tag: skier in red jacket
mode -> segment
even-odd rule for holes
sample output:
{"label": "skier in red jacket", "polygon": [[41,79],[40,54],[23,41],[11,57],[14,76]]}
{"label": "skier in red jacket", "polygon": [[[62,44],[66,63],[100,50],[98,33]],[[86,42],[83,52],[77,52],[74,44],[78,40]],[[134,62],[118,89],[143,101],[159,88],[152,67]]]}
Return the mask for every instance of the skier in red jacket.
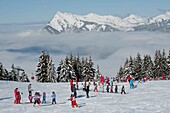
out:
{"label": "skier in red jacket", "polygon": [[70,88],[73,93],[73,87],[72,89],[73,84],[73,80],[71,78],[70,81]]}
{"label": "skier in red jacket", "polygon": [[14,99],[14,104],[19,104],[21,99],[21,96],[19,90],[18,92],[18,88],[15,88],[14,91],[15,101]]}
{"label": "skier in red jacket", "polygon": [[71,101],[72,107],[73,109],[75,105],[77,108],[78,106],[78,105],[75,98],[73,94],[71,94],[71,96],[69,100]]}
{"label": "skier in red jacket", "polygon": [[162,75],[162,80],[165,80],[165,76],[163,72]]}

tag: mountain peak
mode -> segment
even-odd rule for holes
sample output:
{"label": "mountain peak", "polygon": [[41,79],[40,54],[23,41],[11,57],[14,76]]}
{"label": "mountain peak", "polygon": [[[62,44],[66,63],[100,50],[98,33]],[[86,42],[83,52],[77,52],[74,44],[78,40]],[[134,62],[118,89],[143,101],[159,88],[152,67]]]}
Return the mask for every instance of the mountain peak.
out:
{"label": "mountain peak", "polygon": [[[161,20],[170,20],[170,12],[166,12],[165,14],[162,14],[154,18],[143,18],[134,14],[132,14],[122,19],[121,18],[109,15],[103,16],[93,13],[81,16],[82,15],[77,15],[69,13],[63,13],[59,11],[57,11],[54,17],[49,23],[46,28],[52,33],[58,33],[56,34],[63,32],[72,32],[91,31],[100,31],[104,32],[123,31],[131,31],[144,29],[148,29],[147,27],[152,24],[153,29],[152,28],[148,28],[152,30],[155,29],[155,27],[157,27],[156,29],[159,29],[160,25],[154,23],[160,22],[164,22]],[[167,23],[163,25],[169,25]]]}

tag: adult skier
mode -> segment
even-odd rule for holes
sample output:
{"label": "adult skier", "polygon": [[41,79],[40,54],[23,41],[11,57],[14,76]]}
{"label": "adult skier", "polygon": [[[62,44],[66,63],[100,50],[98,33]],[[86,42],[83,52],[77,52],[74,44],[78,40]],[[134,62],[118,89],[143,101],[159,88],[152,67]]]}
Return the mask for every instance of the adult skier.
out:
{"label": "adult skier", "polygon": [[86,95],[88,99],[89,97],[89,85],[87,85],[86,90]]}
{"label": "adult skier", "polygon": [[31,104],[32,102],[32,97],[33,99],[32,94],[32,90],[33,92],[32,87],[30,83],[28,86],[28,91],[29,95],[28,98],[30,102]]}

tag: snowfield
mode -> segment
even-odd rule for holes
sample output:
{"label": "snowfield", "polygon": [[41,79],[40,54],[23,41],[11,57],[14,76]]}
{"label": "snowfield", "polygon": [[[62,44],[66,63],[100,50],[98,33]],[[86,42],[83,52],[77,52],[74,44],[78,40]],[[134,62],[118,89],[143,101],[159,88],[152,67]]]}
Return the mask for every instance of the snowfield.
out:
{"label": "snowfield", "polygon": [[[47,104],[41,104],[41,106],[37,106],[33,107],[33,104],[29,104],[28,101],[28,94],[27,87],[29,83],[21,83],[5,81],[0,81],[0,113],[170,113],[170,97],[169,99],[170,91],[169,89],[170,81],[149,81],[145,83],[137,83],[136,81],[137,88],[135,89],[130,89],[128,83],[118,83],[119,93],[119,94],[112,93],[92,92],[93,86],[90,87],[91,90],[89,94],[90,94],[90,98],[86,98],[85,94],[86,93],[81,90],[77,90],[79,91],[77,93],[78,95],[77,102],[79,106],[78,108],[72,108],[71,106],[71,102],[69,101],[68,100],[70,96],[71,92],[70,93],[69,83],[41,83],[31,82],[33,90],[33,94],[36,91],[43,92],[45,91],[47,95]],[[19,91],[23,93],[21,102],[23,103],[21,104],[13,104],[14,98],[13,90],[17,87],[18,87]],[[51,91],[55,91],[57,95],[57,104],[55,105],[51,105]],[[122,94],[121,96],[120,92],[122,84],[124,84],[127,94]],[[81,89],[81,83],[79,83],[79,85],[80,89]]]}

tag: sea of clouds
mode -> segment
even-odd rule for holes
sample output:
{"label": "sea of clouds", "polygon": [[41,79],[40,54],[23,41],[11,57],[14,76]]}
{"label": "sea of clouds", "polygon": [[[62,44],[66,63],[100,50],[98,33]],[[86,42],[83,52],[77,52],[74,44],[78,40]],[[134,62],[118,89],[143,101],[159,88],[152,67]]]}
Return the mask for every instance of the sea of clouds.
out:
{"label": "sea of clouds", "polygon": [[153,57],[155,52],[158,48],[160,50],[164,49],[168,52],[170,48],[170,34],[166,33],[154,32],[112,32],[94,32],[72,33],[67,33],[56,35],[52,35],[42,29],[45,25],[42,24],[22,25],[0,25],[0,60],[4,65],[5,68],[10,69],[11,65],[14,64],[21,67],[26,70],[27,75],[35,74],[36,66],[38,62],[40,54],[42,50],[46,50],[51,55],[56,68],[57,68],[60,61],[65,58],[65,56],[71,54],[75,55],[79,54],[81,56],[91,56],[95,64],[94,67],[99,64],[101,72],[104,76],[115,76],[118,71],[120,66],[124,64],[126,58],[130,56],[136,57],[137,52],[141,53],[141,57],[145,54],[149,54]]}

